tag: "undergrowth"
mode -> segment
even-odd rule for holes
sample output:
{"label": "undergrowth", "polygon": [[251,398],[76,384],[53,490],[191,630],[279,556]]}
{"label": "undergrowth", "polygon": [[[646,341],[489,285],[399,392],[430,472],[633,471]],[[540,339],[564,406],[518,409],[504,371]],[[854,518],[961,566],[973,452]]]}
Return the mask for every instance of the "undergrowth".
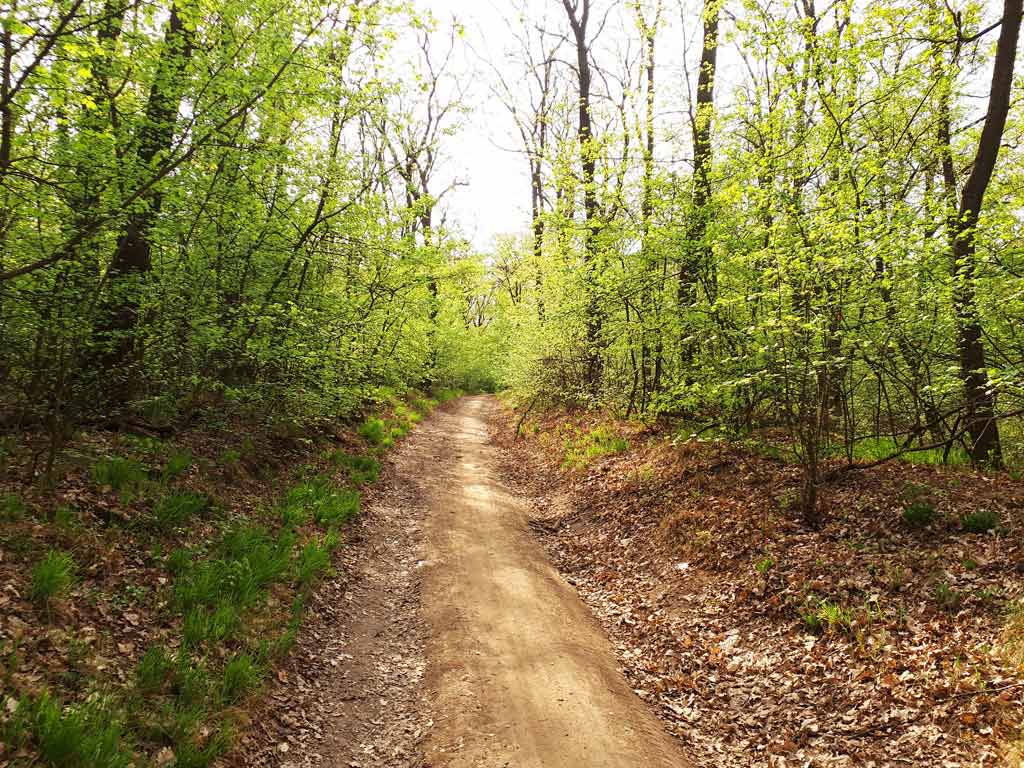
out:
{"label": "undergrowth", "polygon": [[[87,465],[87,478],[94,494],[117,493],[119,506],[142,508],[99,519],[125,522],[111,533],[140,548],[165,574],[162,588],[152,587],[172,629],[153,639],[123,683],[98,683],[82,662],[92,650],[72,634],[67,653],[69,672],[50,681],[50,688],[71,686],[64,701],[44,688],[18,692],[11,675],[20,662],[15,648],[3,663],[4,687],[14,693],[0,719],[0,753],[7,746],[32,756],[32,763],[57,768],[116,768],[151,765],[149,758],[167,749],[175,768],[207,768],[231,747],[234,730],[232,711],[258,690],[275,662],[295,643],[310,592],[331,570],[333,554],[342,543],[341,529],[360,513],[361,489],[377,481],[382,467],[377,455],[407,433],[438,401],[417,396],[388,402],[384,417],[369,416],[357,431],[372,450],[367,454],[317,448],[318,466],[306,466],[274,502],[236,510],[192,486],[213,468],[220,482],[234,483],[260,466],[258,454],[251,438],[204,461],[171,441],[127,437],[119,444],[136,455],[100,457]],[[3,540],[6,550],[17,544],[30,567],[24,594],[45,614],[75,586],[80,568],[65,549],[40,547],[20,532]],[[0,519],[19,523],[43,520],[66,541],[75,541],[96,520],[63,503],[47,515],[39,515],[19,495],[0,495]],[[128,582],[107,598],[91,586],[93,598],[126,600],[133,609],[144,590]],[[195,530],[214,531],[196,538]]]}

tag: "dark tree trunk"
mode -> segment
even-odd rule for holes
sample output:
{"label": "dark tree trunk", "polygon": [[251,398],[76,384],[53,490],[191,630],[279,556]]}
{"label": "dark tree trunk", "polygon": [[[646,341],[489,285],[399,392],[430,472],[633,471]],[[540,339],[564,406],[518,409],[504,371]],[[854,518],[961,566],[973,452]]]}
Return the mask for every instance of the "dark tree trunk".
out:
{"label": "dark tree trunk", "polygon": [[[995,397],[988,377],[982,325],[976,302],[976,231],[984,196],[994,170],[1009,110],[1017,44],[1022,20],[1022,0],[1006,0],[994,63],[988,109],[971,172],[962,191],[956,219],[951,222],[950,234],[953,263],[953,302],[956,319],[960,374],[964,384],[966,428],[970,437],[970,456],[975,465],[1001,466],[1002,454],[995,409]],[[944,158],[944,173],[949,181],[951,161]],[[946,122],[944,140],[949,141],[949,128]]]}
{"label": "dark tree trunk", "polygon": [[[109,376],[120,381],[111,391],[113,399],[123,401],[129,395],[128,385],[132,377],[131,369],[138,351],[132,335],[138,320],[138,294],[141,282],[152,267],[151,229],[161,209],[161,193],[155,189],[140,200],[143,205],[129,213],[107,272],[107,296],[101,307],[97,327],[96,340],[99,346],[99,363]],[[149,94],[145,116],[137,134],[136,164],[139,173],[147,174],[159,154],[172,148],[177,117],[184,88],[184,76],[192,51],[191,32],[186,28],[176,5],[172,5],[164,39],[162,56]]]}
{"label": "dark tree trunk", "polygon": [[[681,312],[697,301],[700,276],[705,273],[710,301],[714,301],[715,279],[710,246],[705,242],[709,214],[708,205],[711,199],[710,171],[712,163],[712,125],[714,102],[714,89],[718,42],[719,11],[721,4],[718,0],[706,0],[703,15],[703,45],[696,92],[696,106],[694,111],[692,128],[694,152],[691,223],[687,229],[686,250],[679,274],[678,301]],[[683,363],[688,362],[692,357],[693,345],[683,343]]]}
{"label": "dark tree trunk", "polygon": [[602,319],[599,298],[597,294],[598,250],[597,235],[599,227],[599,216],[596,183],[596,148],[593,133],[591,110],[591,86],[592,78],[587,37],[587,28],[590,12],[590,0],[581,0],[575,3],[563,0],[563,5],[568,15],[576,46],[579,85],[578,118],[579,123],[577,135],[580,148],[582,173],[584,213],[584,254],[586,262],[587,299],[586,314],[587,369],[586,375],[588,388],[594,395],[599,388],[602,372],[602,359],[600,345]]}

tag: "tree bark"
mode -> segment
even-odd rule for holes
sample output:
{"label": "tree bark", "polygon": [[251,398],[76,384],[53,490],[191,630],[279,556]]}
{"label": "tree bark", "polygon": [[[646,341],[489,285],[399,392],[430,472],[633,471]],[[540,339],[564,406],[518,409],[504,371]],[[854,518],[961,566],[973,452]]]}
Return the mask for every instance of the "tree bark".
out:
{"label": "tree bark", "polygon": [[[1005,0],[1003,17],[994,62],[988,109],[971,172],[962,190],[957,214],[950,229],[953,283],[953,302],[956,319],[960,375],[964,385],[966,428],[970,437],[970,455],[975,465],[1001,466],[1003,460],[995,408],[995,396],[988,377],[982,323],[978,311],[976,293],[976,232],[984,197],[995,166],[1009,110],[1017,45],[1022,18],[1022,0]],[[944,140],[949,141],[949,127],[946,121]],[[948,184],[951,170],[943,165]]]}
{"label": "tree bark", "polygon": [[562,0],[569,20],[576,46],[579,89],[577,135],[581,157],[584,213],[584,251],[586,288],[587,292],[586,319],[587,366],[586,384],[592,394],[597,394],[602,374],[602,357],[600,347],[602,319],[597,289],[598,253],[597,235],[599,227],[599,217],[596,184],[596,149],[593,131],[591,111],[591,86],[592,78],[587,37],[587,29],[590,13],[590,0],[579,0],[575,3],[566,0]]}
{"label": "tree bark", "polygon": [[[703,15],[703,45],[696,94],[696,104],[692,124],[694,155],[691,222],[687,230],[686,246],[689,251],[680,266],[678,296],[680,312],[697,302],[700,275],[706,271],[709,301],[714,301],[715,281],[710,247],[705,241],[709,215],[708,206],[711,199],[710,171],[713,157],[712,142],[712,127],[716,62],[717,58],[720,0],[705,0]],[[693,346],[683,343],[683,363],[692,359]]]}
{"label": "tree bark", "polygon": [[[121,380],[110,392],[114,400],[122,402],[127,398],[132,366],[138,350],[132,335],[138,322],[138,300],[139,284],[152,268],[151,230],[160,211],[162,199],[159,189],[152,189],[128,215],[106,274],[108,296],[101,306],[96,336],[99,347],[99,362],[112,378]],[[192,32],[186,27],[176,4],[171,7],[160,60],[149,94],[145,116],[137,132],[136,164],[141,172],[149,171],[159,154],[172,148],[175,126],[185,85],[184,74],[192,54]]]}

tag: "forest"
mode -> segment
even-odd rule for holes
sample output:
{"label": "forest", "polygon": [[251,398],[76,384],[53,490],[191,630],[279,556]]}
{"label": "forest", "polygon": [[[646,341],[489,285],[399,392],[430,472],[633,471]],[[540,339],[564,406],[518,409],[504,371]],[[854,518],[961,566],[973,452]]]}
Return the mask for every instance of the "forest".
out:
{"label": "forest", "polygon": [[[803,532],[828,530],[851,485],[886,473],[959,472],[1017,499],[1024,462],[1024,69],[1017,61],[1023,0],[622,0],[523,0],[492,7],[502,37],[478,41],[472,3],[383,0],[2,0],[0,17],[0,497],[0,610],[20,619],[0,626],[5,711],[0,721],[0,765],[106,766],[211,764],[233,748],[228,716],[288,652],[361,500],[393,448],[431,410],[463,393],[499,393],[515,440],[574,425],[561,469],[573,470],[653,433],[676,445],[714,443],[786,463],[790,511]],[[525,214],[485,244],[460,221],[460,141],[482,129],[521,169],[507,185],[507,208]],[[74,660],[106,643],[121,649],[132,691],[97,700],[88,683],[105,675]],[[152,628],[122,627],[133,639],[82,637],[112,611],[135,615],[163,588]],[[972,525],[995,542],[1021,532],[987,509]],[[88,609],[58,599],[89,587]],[[286,627],[279,640],[257,642],[269,626]],[[188,677],[196,659],[213,682]],[[118,726],[89,738],[103,720]]]}

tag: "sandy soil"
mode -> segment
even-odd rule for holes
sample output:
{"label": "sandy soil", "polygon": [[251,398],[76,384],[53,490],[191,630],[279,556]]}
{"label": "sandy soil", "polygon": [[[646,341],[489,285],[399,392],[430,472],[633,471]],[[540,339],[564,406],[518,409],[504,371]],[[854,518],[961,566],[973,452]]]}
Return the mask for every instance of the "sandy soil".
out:
{"label": "sandy soil", "polygon": [[425,698],[434,719],[424,747],[428,765],[458,768],[509,766],[651,768],[689,765],[679,748],[623,679],[605,635],[575,592],[553,568],[528,530],[526,508],[500,481],[498,450],[489,444],[486,419],[497,406],[491,398],[464,398],[456,410],[434,416],[421,429],[425,447],[419,474],[429,511],[426,517],[427,563],[422,579],[423,611],[427,626]]}

